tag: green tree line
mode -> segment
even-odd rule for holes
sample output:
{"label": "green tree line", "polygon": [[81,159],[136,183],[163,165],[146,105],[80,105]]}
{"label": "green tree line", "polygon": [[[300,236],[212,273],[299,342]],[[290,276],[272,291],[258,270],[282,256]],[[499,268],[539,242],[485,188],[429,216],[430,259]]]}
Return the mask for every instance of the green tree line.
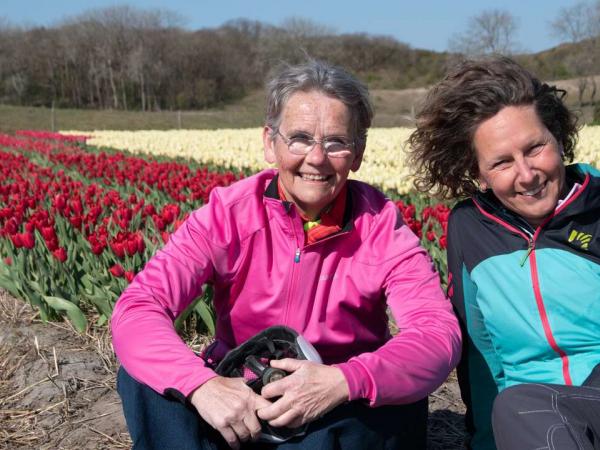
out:
{"label": "green tree line", "polygon": [[[0,23],[0,102],[15,105],[134,110],[162,110],[201,109],[233,101],[262,86],[268,71],[283,61],[293,63],[308,56],[325,59],[346,67],[366,81],[371,88],[397,89],[426,86],[439,80],[456,55],[416,49],[391,37],[362,34],[339,34],[325,26],[303,19],[289,19],[278,26],[242,19],[228,22],[217,28],[190,30],[180,26],[177,17],[166,11],[149,11],[126,7],[114,7],[88,12],[51,27],[18,27]],[[561,61],[561,52],[519,56],[543,78],[552,79],[578,76],[582,70],[579,66]],[[573,50],[564,53],[572,56]]]}

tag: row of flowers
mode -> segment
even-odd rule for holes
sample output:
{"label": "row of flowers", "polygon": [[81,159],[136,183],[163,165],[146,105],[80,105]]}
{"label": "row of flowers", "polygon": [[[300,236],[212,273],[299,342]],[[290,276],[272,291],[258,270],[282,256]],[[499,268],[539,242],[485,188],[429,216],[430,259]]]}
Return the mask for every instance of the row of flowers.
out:
{"label": "row of flowers", "polygon": [[[157,154],[175,157],[182,157],[208,164],[253,171],[258,171],[266,166],[263,156],[262,143],[262,131],[258,129],[249,129],[233,130],[220,129],[216,130],[127,131],[97,131],[89,132],[73,131],[65,132],[70,135],[89,135],[88,143],[94,146],[121,149],[137,153]],[[408,128],[398,128],[382,129],[370,129],[364,160],[360,170],[352,176],[379,187],[385,191],[395,191],[402,195],[412,191],[413,185],[410,168],[405,164],[406,141],[412,130]],[[576,155],[577,161],[585,162],[600,167],[600,126],[586,126],[581,131]]]}
{"label": "row of flowers", "polygon": [[[52,319],[64,314],[82,331],[87,325],[85,311],[96,310],[100,324],[107,320],[120,293],[158,248],[168,241],[170,234],[181,225],[190,211],[202,205],[214,187],[230,185],[244,175],[227,171],[212,171],[193,162],[185,164],[173,159],[135,156],[126,152],[104,151],[85,145],[85,136],[74,138],[53,133],[24,131],[14,136],[0,135],[0,285],[16,296],[26,299],[38,308],[43,320]],[[443,278],[446,272],[444,251],[449,208],[443,204],[431,205],[424,197],[406,198],[395,201],[408,225],[417,234],[428,249]],[[206,308],[198,311],[205,321],[211,320]]]}
{"label": "row of flowers", "polygon": [[243,175],[230,172],[212,172],[196,164],[187,165],[172,161],[155,161],[124,154],[87,151],[80,146],[83,140],[70,140],[57,135],[22,133],[17,136],[0,135],[0,254],[3,262],[0,266],[0,285],[14,295],[28,300],[38,308],[43,319],[52,319],[63,313],[81,330],[87,325],[83,311],[93,308],[97,311],[100,323],[106,321],[119,294],[156,250],[168,240],[170,234],[184,221],[187,214],[205,202],[211,189],[230,184]]}

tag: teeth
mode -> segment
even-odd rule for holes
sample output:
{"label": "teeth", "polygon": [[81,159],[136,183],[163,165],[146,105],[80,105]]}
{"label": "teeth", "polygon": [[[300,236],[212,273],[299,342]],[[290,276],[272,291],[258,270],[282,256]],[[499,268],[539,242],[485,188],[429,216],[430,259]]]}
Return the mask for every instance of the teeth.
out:
{"label": "teeth", "polygon": [[323,181],[327,179],[327,176],[320,175],[314,174],[301,174],[302,179],[312,181]]}
{"label": "teeth", "polygon": [[543,185],[533,190],[528,191],[524,191],[520,194],[528,196],[533,196],[540,192],[543,188]]}

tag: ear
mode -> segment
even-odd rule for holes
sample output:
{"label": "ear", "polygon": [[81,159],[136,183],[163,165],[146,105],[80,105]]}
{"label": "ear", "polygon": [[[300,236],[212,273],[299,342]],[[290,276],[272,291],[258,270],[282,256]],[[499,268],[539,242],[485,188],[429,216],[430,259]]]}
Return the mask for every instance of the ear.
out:
{"label": "ear", "polygon": [[271,135],[271,128],[264,125],[262,139],[263,137],[264,157],[265,161],[271,164],[275,164],[276,162],[275,146],[274,139]]}
{"label": "ear", "polygon": [[350,169],[354,172],[358,171],[361,165],[364,153],[365,147],[364,145],[361,145],[361,147],[356,149],[358,150],[355,156],[351,166]]}
{"label": "ear", "polygon": [[[483,176],[481,167],[479,164],[479,160],[477,163],[476,169],[475,169],[477,173],[476,179],[477,183],[479,186],[479,191],[483,192],[489,189],[490,187],[489,183],[488,182],[484,176]],[[472,172],[468,175],[471,175],[473,179],[475,178],[473,173]],[[472,149],[475,153],[476,156],[478,154],[477,153],[476,149]]]}
{"label": "ear", "polygon": [[484,178],[480,175],[479,174],[478,181],[481,192],[486,191],[488,188],[489,190],[489,185]]}

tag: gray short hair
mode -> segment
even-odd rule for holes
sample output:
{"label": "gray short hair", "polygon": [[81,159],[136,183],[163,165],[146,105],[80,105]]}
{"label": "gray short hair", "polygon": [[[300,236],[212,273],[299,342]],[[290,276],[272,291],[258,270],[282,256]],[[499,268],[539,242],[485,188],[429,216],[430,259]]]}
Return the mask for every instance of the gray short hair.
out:
{"label": "gray short hair", "polygon": [[289,98],[295,93],[300,91],[305,92],[313,90],[320,91],[341,101],[350,109],[352,118],[353,138],[358,142],[359,146],[364,148],[368,128],[372,125],[373,109],[367,87],[352,75],[341,67],[332,65],[326,62],[312,59],[304,63],[296,65],[285,65],[278,69],[266,85],[267,94],[266,125],[276,131],[280,125],[282,112]]}

